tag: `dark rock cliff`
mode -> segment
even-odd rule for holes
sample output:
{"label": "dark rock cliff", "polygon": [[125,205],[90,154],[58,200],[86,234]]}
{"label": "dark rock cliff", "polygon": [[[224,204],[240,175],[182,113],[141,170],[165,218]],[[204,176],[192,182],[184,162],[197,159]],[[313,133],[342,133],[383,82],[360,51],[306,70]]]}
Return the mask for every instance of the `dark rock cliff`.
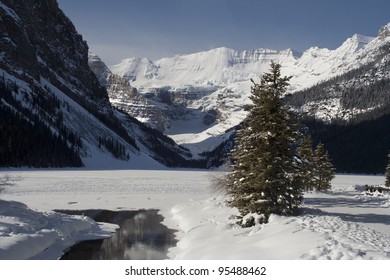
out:
{"label": "dark rock cliff", "polygon": [[1,1],[9,8],[0,10],[1,19],[0,32],[1,36],[0,47],[4,57],[0,64],[10,71],[24,74],[38,80],[42,77],[72,97],[82,97],[98,103],[100,108],[109,109],[107,93],[100,85],[88,66],[88,45],[78,33],[72,23],[59,8],[55,0],[5,0]]}

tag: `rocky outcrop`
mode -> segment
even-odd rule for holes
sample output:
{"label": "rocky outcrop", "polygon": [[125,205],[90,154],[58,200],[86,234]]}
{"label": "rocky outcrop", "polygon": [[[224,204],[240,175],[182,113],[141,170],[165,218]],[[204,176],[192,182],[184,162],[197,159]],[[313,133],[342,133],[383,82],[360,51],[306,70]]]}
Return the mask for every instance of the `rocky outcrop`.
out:
{"label": "rocky outcrop", "polygon": [[93,73],[88,68],[88,45],[77,32],[73,24],[59,8],[56,0],[40,0],[36,1],[22,0],[15,1],[11,0],[4,0],[0,6],[1,20],[0,31],[2,37],[0,41],[1,50],[5,50],[1,62],[2,66],[12,72],[28,75],[37,80],[44,78],[72,97],[84,97],[97,104],[101,109],[110,110],[107,93],[100,85]]}

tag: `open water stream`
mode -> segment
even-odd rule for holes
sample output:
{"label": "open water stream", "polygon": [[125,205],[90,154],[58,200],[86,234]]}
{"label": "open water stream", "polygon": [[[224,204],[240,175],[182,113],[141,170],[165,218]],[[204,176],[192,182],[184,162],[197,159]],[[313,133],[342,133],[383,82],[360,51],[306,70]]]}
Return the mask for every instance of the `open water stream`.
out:
{"label": "open water stream", "polygon": [[70,248],[61,258],[63,260],[127,260],[151,260],[166,259],[167,255],[168,249],[176,245],[176,241],[174,237],[174,231],[161,224],[163,217],[159,215],[157,210],[118,211],[100,210],[56,210],[59,212],[74,215],[84,215],[89,217],[98,222],[103,222],[116,224],[121,227],[115,232],[111,238],[98,240],[85,241],[77,244]]}

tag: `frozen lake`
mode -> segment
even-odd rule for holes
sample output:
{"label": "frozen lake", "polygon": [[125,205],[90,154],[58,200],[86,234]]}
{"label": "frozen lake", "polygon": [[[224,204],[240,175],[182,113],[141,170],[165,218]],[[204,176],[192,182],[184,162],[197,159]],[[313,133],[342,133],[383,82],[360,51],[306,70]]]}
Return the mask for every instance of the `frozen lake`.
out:
{"label": "frozen lake", "polygon": [[[109,170],[100,171],[70,170],[28,170],[26,171],[0,171],[0,178],[6,175],[13,179],[17,179],[12,186],[8,186],[0,193],[0,199],[22,202],[32,209],[40,211],[49,211],[57,209],[66,210],[71,213],[89,216],[95,216],[94,211],[119,214],[113,219],[108,219],[111,215],[106,215],[101,221],[102,215],[95,220],[121,225],[120,229],[110,239],[85,242],[81,251],[90,250],[83,255],[78,253],[65,256],[71,259],[161,259],[167,258],[167,249],[177,243],[172,230],[168,229],[161,223],[174,205],[197,200],[207,199],[213,195],[210,189],[210,183],[214,175],[210,172],[191,171]],[[90,249],[90,244],[101,249]],[[107,256],[116,250],[115,256]],[[130,219],[125,219],[122,214],[126,215]],[[133,220],[131,213],[136,213]]]}
{"label": "frozen lake", "polygon": [[16,200],[25,204],[34,209],[44,210],[63,209],[95,209],[118,210],[151,209],[166,210],[178,203],[184,202],[190,199],[203,199],[211,196],[210,183],[215,175],[211,172],[197,171],[180,171],[128,170],[86,171],[82,170],[68,171],[57,170],[49,171],[31,170],[33,171],[0,171],[0,177],[6,174],[12,177],[21,179],[14,186],[6,188],[1,195],[4,200]]}
{"label": "frozen lake", "polygon": [[[8,187],[2,192],[1,197],[6,200],[16,200],[25,204],[34,209],[44,210],[63,209],[95,209],[118,210],[151,209],[167,210],[177,204],[192,200],[206,199],[216,195],[211,187],[213,179],[221,173],[203,171],[169,170],[102,170],[96,171],[74,170],[33,170],[29,171],[0,171],[0,178],[6,174],[12,177],[21,179],[14,186]],[[384,176],[337,175],[331,184],[336,188],[343,188],[358,184],[384,184]]]}
{"label": "frozen lake", "polygon": [[[224,196],[217,192],[211,187],[213,180],[219,173],[202,171],[171,170],[167,171],[117,170],[98,171],[76,170],[30,170],[28,171],[1,171],[0,176],[7,174],[13,178],[20,178],[14,185],[5,187],[0,197],[3,201],[3,231],[3,247],[0,240],[0,254],[2,246],[4,256],[11,254],[23,258],[25,252],[33,246],[37,251],[46,249],[48,245],[43,242],[49,234],[53,237],[51,247],[61,245],[62,239],[56,236],[58,229],[67,236],[68,243],[79,239],[66,229],[71,225],[75,231],[80,229],[94,227],[91,223],[74,217],[70,218],[55,215],[49,210],[60,209],[75,210],[96,209],[116,211],[136,211],[144,209],[156,209],[158,214],[165,218],[162,223],[170,229],[174,229],[177,245],[168,249],[168,258],[175,259],[390,259],[390,222],[389,218],[390,195],[368,196],[359,188],[353,186],[384,184],[384,176],[364,176],[338,175],[332,182],[332,190],[325,192],[312,192],[306,193],[301,215],[297,217],[281,217],[274,214],[269,224],[242,229],[235,222],[236,209],[227,207]],[[24,203],[33,210],[44,211],[35,213],[19,204],[7,202],[12,200]],[[35,258],[53,258],[55,254],[48,255],[37,254]],[[36,232],[29,230],[31,224],[37,228]],[[16,207],[14,211],[9,211],[9,207]],[[25,235],[20,243],[21,232]],[[65,227],[61,226],[64,222],[70,225]],[[37,235],[42,235],[39,240],[35,239]],[[46,222],[46,217],[52,220]]]}

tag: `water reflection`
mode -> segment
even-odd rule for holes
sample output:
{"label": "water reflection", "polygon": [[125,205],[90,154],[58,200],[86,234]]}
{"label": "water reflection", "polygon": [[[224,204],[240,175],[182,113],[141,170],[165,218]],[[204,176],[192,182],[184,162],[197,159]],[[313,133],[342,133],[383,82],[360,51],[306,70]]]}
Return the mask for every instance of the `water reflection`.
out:
{"label": "water reflection", "polygon": [[176,241],[174,238],[174,231],[169,229],[160,223],[164,218],[156,212],[158,210],[120,211],[96,210],[89,210],[65,211],[61,210],[60,212],[68,214],[85,215],[99,222],[115,223],[121,227],[113,234],[112,238],[100,240],[87,241],[77,244],[64,254],[61,259],[84,260],[115,260],[126,259],[147,260],[166,259],[168,248],[176,245]]}

